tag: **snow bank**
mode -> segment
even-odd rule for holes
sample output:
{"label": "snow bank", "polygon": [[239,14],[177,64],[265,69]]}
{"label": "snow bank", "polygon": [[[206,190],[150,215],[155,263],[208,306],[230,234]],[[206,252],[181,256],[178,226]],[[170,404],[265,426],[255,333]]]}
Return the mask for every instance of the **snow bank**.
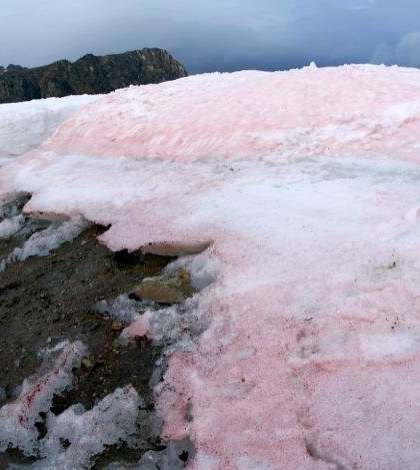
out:
{"label": "snow bank", "polygon": [[18,156],[38,146],[53,133],[60,123],[66,119],[70,114],[98,98],[97,96],[74,96],[63,98],[52,98],[21,103],[5,104],[0,104],[0,166],[11,161]]}
{"label": "snow bank", "polygon": [[326,155],[333,156],[370,156],[375,155],[416,160],[419,149],[417,136],[420,131],[420,101],[418,97],[419,70],[382,66],[359,65],[325,69],[313,67],[295,71],[271,73],[251,71],[228,74],[208,74],[165,83],[158,86],[132,87],[109,95],[71,117],[58,131],[46,148],[63,154],[122,155],[133,158],[161,157],[166,160],[189,161],[209,157],[223,160],[257,156],[280,155],[282,159],[292,156]]}
{"label": "snow bank", "polygon": [[24,211],[73,214],[111,227],[100,239],[113,250],[124,249],[191,255],[207,247],[202,274],[203,288],[189,310],[209,326],[190,347],[172,354],[163,384],[156,387],[160,411],[165,418],[164,438],[178,440],[190,435],[197,450],[188,470],[280,469],[285,470],[381,470],[418,469],[420,394],[417,378],[420,374],[420,247],[419,132],[420,74],[419,70],[368,66],[349,66],[323,69],[312,68],[280,73],[249,72],[197,76],[155,86],[135,87],[103,97],[64,122],[50,140],[41,147],[0,170],[0,190],[4,196],[19,191],[34,193]]}

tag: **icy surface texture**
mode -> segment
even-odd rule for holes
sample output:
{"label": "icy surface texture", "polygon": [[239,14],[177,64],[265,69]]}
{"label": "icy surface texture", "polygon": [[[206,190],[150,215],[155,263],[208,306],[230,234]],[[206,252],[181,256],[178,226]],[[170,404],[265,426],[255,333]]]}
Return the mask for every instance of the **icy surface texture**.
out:
{"label": "icy surface texture", "polygon": [[[64,243],[71,241],[78,236],[81,232],[87,228],[88,224],[83,218],[77,216],[69,220],[59,223],[54,223],[45,229],[35,233],[24,243],[22,247],[15,248],[4,260],[0,261],[0,271],[4,271],[8,264],[17,261],[23,261],[31,256],[47,256],[53,250],[57,248]],[[11,219],[7,219],[0,224],[0,231],[2,224]],[[16,231],[23,225],[23,219]],[[18,218],[24,216],[15,216]]]}
{"label": "icy surface texture", "polygon": [[18,156],[36,147],[51,135],[59,125],[63,121],[73,112],[95,100],[98,96],[89,96],[75,96],[64,98],[53,98],[23,103],[5,104],[0,105],[0,166],[11,161]]}
{"label": "icy surface texture", "polygon": [[179,258],[168,265],[165,269],[165,273],[175,273],[180,268],[185,269],[190,275],[193,287],[198,291],[200,291],[211,284],[216,281],[217,277],[221,270],[221,262],[215,257],[209,257],[207,251],[196,255],[184,256]]}
{"label": "icy surface texture", "polygon": [[146,452],[137,464],[127,465],[116,463],[107,466],[105,470],[182,470],[185,466],[185,461],[191,451],[191,444],[186,440],[181,441],[173,441],[168,443],[166,449],[159,451],[150,451]]}
{"label": "icy surface texture", "polygon": [[0,220],[10,219],[17,216],[21,214],[23,205],[28,201],[29,197],[24,194],[20,194],[0,202]]}
{"label": "icy surface texture", "polygon": [[48,434],[39,442],[40,454],[43,458],[28,468],[35,470],[76,470],[90,468],[95,455],[101,454],[106,447],[123,442],[130,442],[136,430],[136,424],[139,408],[143,403],[134,388],[129,385],[121,389],[117,389],[103,399],[91,410],[85,412],[81,405],[75,405],[66,410],[58,416],[49,413],[47,420]]}
{"label": "icy surface texture", "polygon": [[[52,369],[39,377],[27,380],[23,383],[20,394],[14,402],[4,405],[0,410],[0,452],[10,448],[19,448],[26,456],[34,456],[40,458],[31,465],[15,467],[37,470],[81,470],[92,467],[95,456],[101,454],[107,446],[125,443],[133,448],[138,445],[135,436],[138,424],[140,408],[144,407],[144,403],[133,387],[129,385],[106,396],[89,411],[85,411],[82,405],[73,405],[56,417],[50,410],[54,394],[59,394],[71,385],[73,368],[79,367],[86,350],[80,342],[72,343],[62,342],[52,349],[39,352],[44,359],[43,369],[48,368],[48,363],[58,354]],[[40,420],[40,413],[46,413],[46,435],[41,439],[36,424]],[[149,425],[153,433],[153,422],[142,425]]]}
{"label": "icy surface texture", "polygon": [[0,410],[0,451],[4,451],[9,447],[19,448],[26,455],[37,455],[39,450],[38,431],[34,424],[40,419],[39,413],[49,411],[54,393],[58,394],[71,384],[72,376],[72,369],[79,366],[82,359],[85,354],[85,349],[80,342],[72,343],[63,342],[53,350],[45,354],[49,356],[55,353],[59,354],[52,369],[40,377],[24,381],[21,392],[14,402],[4,405]]}
{"label": "icy surface texture", "polygon": [[[212,271],[212,262],[221,263],[217,278],[189,301],[188,315],[204,319],[208,328],[186,348],[171,355],[163,383],[157,387],[159,412],[165,417],[164,438],[175,441],[190,435],[197,449],[188,470],[355,470],[417,470],[420,410],[420,282],[420,145],[420,70],[369,66],[348,66],[274,73],[250,72],[196,76],[156,86],[135,87],[108,95],[68,119],[44,146],[0,169],[0,192],[4,195],[25,191],[33,194],[26,211],[75,214],[110,227],[100,238],[112,249],[142,250],[160,253],[191,255],[206,248],[204,270]],[[169,309],[160,321],[167,323],[162,334],[170,336],[174,311]],[[156,320],[152,316],[140,331],[153,331]]]}
{"label": "icy surface texture", "polygon": [[0,239],[3,239],[11,237],[19,231],[23,225],[25,220],[23,215],[20,214],[7,218],[0,222]]}
{"label": "icy surface texture", "polygon": [[[124,294],[111,301],[103,300],[97,303],[96,308],[99,312],[103,313],[123,322],[127,327],[123,332],[121,337],[122,341],[133,337],[146,335],[156,343],[164,347],[164,353],[168,354],[173,351],[191,349],[193,339],[206,329],[208,322],[206,314],[208,308],[198,295],[186,300],[181,304],[168,307],[162,307],[153,302],[133,300]],[[165,269],[163,274],[168,275],[176,273],[179,268],[183,268],[190,274],[192,284],[196,290],[200,291],[214,282],[221,269],[221,262],[215,257],[210,257],[208,250],[197,255],[184,256],[169,264]]]}
{"label": "icy surface texture", "polygon": [[149,303],[145,302],[140,302],[129,298],[127,294],[122,294],[112,301],[102,300],[96,304],[96,310],[101,313],[105,314],[128,325],[139,319],[141,315],[147,311],[149,307]]}
{"label": "icy surface texture", "polygon": [[[97,311],[123,322],[126,326],[119,339],[124,343],[135,337],[147,336],[156,344],[163,347],[164,358],[175,351],[184,351],[193,349],[193,340],[206,329],[208,322],[206,315],[207,310],[204,305],[200,303],[198,298],[188,299],[182,304],[164,308],[150,302],[141,302],[131,299],[124,294],[111,301],[100,301],[96,306]],[[159,379],[165,363],[162,357],[154,374]]]}

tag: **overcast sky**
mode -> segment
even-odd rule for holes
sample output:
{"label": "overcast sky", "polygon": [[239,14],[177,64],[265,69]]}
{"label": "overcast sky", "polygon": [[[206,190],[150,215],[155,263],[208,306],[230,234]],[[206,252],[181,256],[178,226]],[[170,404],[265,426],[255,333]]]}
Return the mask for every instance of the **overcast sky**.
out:
{"label": "overcast sky", "polygon": [[63,58],[74,60],[87,53],[101,54],[122,52],[147,46],[166,48],[184,64],[190,73],[218,70],[227,71],[252,68],[274,70],[306,65],[313,60],[320,66],[354,62],[394,63],[420,67],[420,0],[13,0],[0,0],[0,65],[17,64],[28,66],[42,65]]}

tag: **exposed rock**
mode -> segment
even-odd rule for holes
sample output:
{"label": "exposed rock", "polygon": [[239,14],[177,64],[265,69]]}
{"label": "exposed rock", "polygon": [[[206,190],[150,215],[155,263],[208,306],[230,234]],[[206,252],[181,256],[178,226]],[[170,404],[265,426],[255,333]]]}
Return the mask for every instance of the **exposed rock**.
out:
{"label": "exposed rock", "polygon": [[123,330],[124,326],[123,323],[119,322],[120,321],[116,321],[112,323],[111,328],[114,331],[119,331]]}
{"label": "exposed rock", "polygon": [[153,301],[163,304],[174,304],[183,302],[187,298],[193,295],[194,289],[192,286],[190,276],[188,272],[181,268],[180,268],[171,276],[166,275],[146,278],[132,290],[131,296],[137,299]]}
{"label": "exposed rock", "polygon": [[87,370],[91,369],[93,365],[92,365],[91,361],[87,358],[83,358],[81,363],[83,367]]}
{"label": "exposed rock", "polygon": [[17,102],[50,97],[61,97],[69,95],[107,93],[119,88],[123,88],[128,86],[162,82],[179,78],[187,75],[186,69],[165,50],[144,48],[144,49],[117,54],[102,56],[96,56],[89,54],[72,63],[66,60],[61,60],[46,66],[34,68],[26,68],[10,64],[6,69],[0,67],[0,103]]}

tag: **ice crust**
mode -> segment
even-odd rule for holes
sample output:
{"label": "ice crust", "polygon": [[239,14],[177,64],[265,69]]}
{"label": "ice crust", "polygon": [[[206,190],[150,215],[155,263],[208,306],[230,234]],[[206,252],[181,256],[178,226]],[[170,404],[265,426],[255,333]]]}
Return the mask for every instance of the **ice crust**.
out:
{"label": "ice crust", "polygon": [[[106,447],[124,442],[130,442],[136,431],[136,422],[140,406],[145,405],[132,386],[117,389],[104,398],[91,410],[85,411],[81,405],[73,405],[58,416],[49,413],[47,420],[48,434],[40,441],[40,454],[43,458],[27,468],[34,470],[80,470],[91,467],[94,456],[102,453]],[[68,440],[68,446],[63,449],[62,442]]]}
{"label": "ice crust", "polygon": [[[7,265],[13,262],[26,260],[29,256],[47,256],[50,252],[66,242],[70,242],[75,238],[84,230],[88,227],[88,223],[78,215],[69,220],[59,223],[57,222],[52,224],[44,230],[32,234],[29,239],[25,241],[22,247],[17,247],[4,259],[0,261],[0,272],[5,270]],[[9,219],[5,219],[0,225],[0,239],[1,235],[2,224],[7,223],[4,227],[5,237],[13,234],[18,231],[24,222],[24,218],[21,214],[13,218],[17,220],[12,227]]]}
{"label": "ice crust", "polygon": [[[188,470],[401,470],[417,470],[420,410],[420,282],[420,158],[420,70],[393,67],[347,66],[335,68],[310,68],[278,73],[249,72],[195,76],[169,83],[121,90],[99,99],[63,123],[47,143],[0,170],[0,192],[5,198],[21,190],[33,194],[25,211],[76,215],[111,227],[99,240],[114,250],[125,249],[192,256],[205,249],[203,270],[219,274],[201,276],[203,290],[184,306],[208,327],[184,349],[172,352],[163,384],[156,385],[159,412],[165,417],[164,438],[178,440],[189,436],[197,449]],[[162,319],[162,335],[181,334],[170,308]],[[138,331],[153,335],[153,317]]]}
{"label": "ice crust", "polygon": [[19,448],[27,456],[38,455],[39,450],[38,431],[34,425],[40,419],[39,413],[49,411],[54,394],[58,394],[71,384],[72,376],[72,369],[79,366],[82,359],[86,352],[84,347],[80,342],[72,343],[62,342],[52,353],[60,352],[52,369],[39,377],[31,380],[25,380],[22,385],[20,394],[14,402],[4,405],[0,410],[0,451],[4,451],[10,447]]}
{"label": "ice crust", "polygon": [[[18,448],[27,456],[39,457],[32,465],[14,467],[37,470],[80,470],[91,467],[95,456],[101,454],[106,447],[124,442],[130,446],[136,447],[137,443],[134,438],[136,431],[140,408],[144,406],[144,402],[131,385],[117,389],[99,402],[90,410],[86,411],[82,405],[73,405],[56,417],[50,410],[54,394],[59,394],[72,384],[72,369],[79,367],[86,350],[81,342],[69,343],[65,341],[52,348],[39,352],[44,359],[44,369],[48,368],[48,362],[58,354],[52,368],[42,375],[23,382],[19,395],[15,401],[0,408],[0,452],[10,448]],[[36,423],[41,420],[40,413],[46,413],[46,436],[40,439]]]}
{"label": "ice crust", "polygon": [[20,214],[6,219],[0,222],[0,239],[5,239],[10,237],[17,233],[20,229],[24,222],[24,216]]}

